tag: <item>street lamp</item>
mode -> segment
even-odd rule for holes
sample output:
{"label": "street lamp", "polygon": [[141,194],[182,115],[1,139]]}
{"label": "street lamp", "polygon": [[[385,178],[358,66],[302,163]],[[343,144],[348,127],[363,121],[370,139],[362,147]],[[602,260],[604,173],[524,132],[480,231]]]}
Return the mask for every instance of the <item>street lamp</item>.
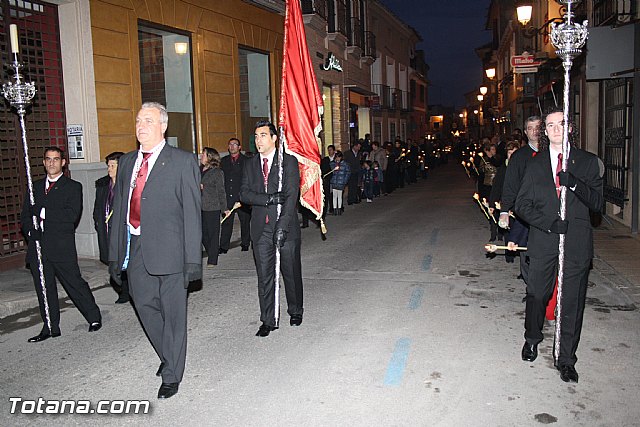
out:
{"label": "street lamp", "polygon": [[484,95],[480,94],[477,95],[477,100],[480,102],[482,102],[484,98]]}
{"label": "street lamp", "polygon": [[484,96],[485,95],[487,94],[488,90],[489,89],[485,86],[482,86],[478,89],[480,90],[480,94]]}
{"label": "street lamp", "polygon": [[495,67],[490,67],[492,68],[487,68],[485,71],[485,73],[488,79],[492,80],[494,79],[496,74],[496,70]]}
{"label": "street lamp", "polygon": [[528,24],[531,19],[532,15],[532,11],[533,7],[531,5],[525,4],[520,4],[522,5],[518,6],[516,10],[517,14],[517,18],[521,25],[524,27]]}

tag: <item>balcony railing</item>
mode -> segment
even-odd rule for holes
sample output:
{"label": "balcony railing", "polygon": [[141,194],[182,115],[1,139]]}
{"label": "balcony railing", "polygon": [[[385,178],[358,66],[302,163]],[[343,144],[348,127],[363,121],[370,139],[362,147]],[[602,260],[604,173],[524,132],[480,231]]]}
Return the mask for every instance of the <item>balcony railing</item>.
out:
{"label": "balcony railing", "polygon": [[370,31],[364,31],[364,43],[363,56],[366,57],[376,58],[376,37],[374,33]]}
{"label": "balcony railing", "polygon": [[373,84],[372,87],[374,93],[376,93],[379,99],[379,109],[390,109],[392,102],[392,94],[390,86],[379,84]]}
{"label": "balcony railing", "polygon": [[364,37],[361,24],[359,18],[352,17],[350,23],[348,42],[348,46],[353,46],[360,47],[364,52]]}
{"label": "balcony railing", "polygon": [[632,18],[638,12],[635,10],[635,2],[620,2],[617,0],[594,0],[593,7],[593,20],[595,26],[601,26],[607,24],[612,24],[619,21],[623,21],[628,17]]}
{"label": "balcony railing", "polygon": [[322,18],[327,20],[327,0],[301,0],[301,6],[303,14],[316,14]]}
{"label": "balcony railing", "polygon": [[382,109],[395,110],[400,109],[406,111],[410,111],[408,92],[399,89],[388,87],[390,86],[379,84],[373,84],[372,87],[374,93],[376,93],[379,99],[379,108]]}
{"label": "balcony railing", "polygon": [[328,33],[340,33],[344,35],[344,36],[348,36],[347,25],[347,11],[346,7],[345,0],[335,0],[328,3],[327,13]]}

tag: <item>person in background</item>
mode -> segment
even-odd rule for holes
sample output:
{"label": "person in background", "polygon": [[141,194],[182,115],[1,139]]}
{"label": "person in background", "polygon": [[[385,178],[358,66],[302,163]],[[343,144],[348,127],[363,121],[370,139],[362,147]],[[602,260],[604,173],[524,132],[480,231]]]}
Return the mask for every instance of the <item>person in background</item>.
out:
{"label": "person in background", "polygon": [[224,173],[220,167],[220,156],[217,150],[205,146],[202,152],[200,158],[202,201],[202,242],[208,256],[207,267],[212,267],[217,265],[219,253],[221,210],[226,217],[230,211],[227,207],[227,197],[225,191],[225,182]]}
{"label": "person in background", "polygon": [[219,254],[226,254],[230,247],[230,241],[232,236],[236,211],[240,222],[241,251],[248,251],[251,241],[249,224],[251,212],[250,207],[244,205],[233,211],[234,204],[240,201],[240,189],[243,175],[244,164],[252,154],[249,150],[245,155],[241,151],[242,146],[239,140],[235,137],[229,139],[228,144],[229,155],[222,158],[221,163],[221,167],[224,174],[227,202],[226,209],[231,211],[231,216],[225,220],[221,227],[221,234],[219,250]]}
{"label": "person in background", "polygon": [[331,170],[331,163],[334,159],[335,153],[335,146],[330,144],[327,148],[327,155],[322,159],[320,164],[322,177],[322,181],[324,197],[324,206],[322,218],[324,219],[328,212],[333,213],[333,206],[331,198]]}
{"label": "person in background", "polygon": [[349,164],[343,160],[343,156],[340,151],[336,151],[334,159],[331,163],[331,167],[333,171],[331,180],[332,196],[334,211],[334,215],[340,215],[344,212],[343,201],[343,191],[349,182],[351,174],[351,169]]}
{"label": "person in background", "polygon": [[[99,253],[99,259],[103,264],[108,265],[108,259],[109,233],[111,226],[111,222],[114,192],[119,158],[125,153],[122,152],[114,152],[106,156],[107,171],[107,175],[95,181],[96,194],[93,213],[94,227],[97,233]],[[119,296],[115,303],[118,304],[129,302],[128,281],[125,274],[123,274],[120,289]],[[116,283],[112,280],[110,280],[112,286]]]}

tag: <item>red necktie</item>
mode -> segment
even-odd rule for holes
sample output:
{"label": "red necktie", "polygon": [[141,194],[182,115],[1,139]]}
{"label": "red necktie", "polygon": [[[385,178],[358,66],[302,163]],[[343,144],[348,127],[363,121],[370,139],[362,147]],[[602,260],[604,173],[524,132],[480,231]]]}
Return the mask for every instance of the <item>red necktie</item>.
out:
{"label": "red necktie", "polygon": [[561,152],[558,156],[558,161],[556,171],[555,184],[556,182],[556,189],[558,198],[560,197],[561,191],[560,179],[558,174],[562,171],[562,154]]}
{"label": "red necktie", "polygon": [[135,181],[135,186],[132,192],[130,203],[129,223],[135,228],[140,227],[140,203],[141,197],[145,184],[148,171],[148,159],[152,153],[143,153],[143,159]]}
{"label": "red necktie", "polygon": [[[267,191],[268,183],[268,173],[269,175],[268,159],[264,157],[263,162],[262,168],[263,178],[264,182],[265,192]],[[266,216],[265,223],[269,224],[269,219],[268,214]]]}
{"label": "red necktie", "polygon": [[53,186],[54,186],[55,182],[53,182],[47,179],[47,185],[45,187],[45,195],[47,195]]}

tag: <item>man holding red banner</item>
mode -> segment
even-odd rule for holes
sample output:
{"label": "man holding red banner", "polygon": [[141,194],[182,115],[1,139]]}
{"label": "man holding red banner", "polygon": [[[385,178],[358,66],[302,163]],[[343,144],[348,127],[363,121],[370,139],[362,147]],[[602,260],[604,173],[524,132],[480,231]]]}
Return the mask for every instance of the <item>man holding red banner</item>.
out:
{"label": "man holding red banner", "polygon": [[266,120],[256,123],[255,142],[258,154],[245,162],[240,193],[240,199],[243,204],[252,206],[250,231],[258,280],[258,292],[262,324],[255,336],[265,337],[278,327],[279,312],[276,288],[279,284],[276,278],[277,266],[277,251],[279,251],[280,268],[283,278],[291,326],[298,326],[302,323],[303,307],[303,290],[300,251],[300,228],[297,213],[297,203],[300,179],[298,163],[294,157],[284,153],[281,164],[276,147],[278,138],[275,126]]}

